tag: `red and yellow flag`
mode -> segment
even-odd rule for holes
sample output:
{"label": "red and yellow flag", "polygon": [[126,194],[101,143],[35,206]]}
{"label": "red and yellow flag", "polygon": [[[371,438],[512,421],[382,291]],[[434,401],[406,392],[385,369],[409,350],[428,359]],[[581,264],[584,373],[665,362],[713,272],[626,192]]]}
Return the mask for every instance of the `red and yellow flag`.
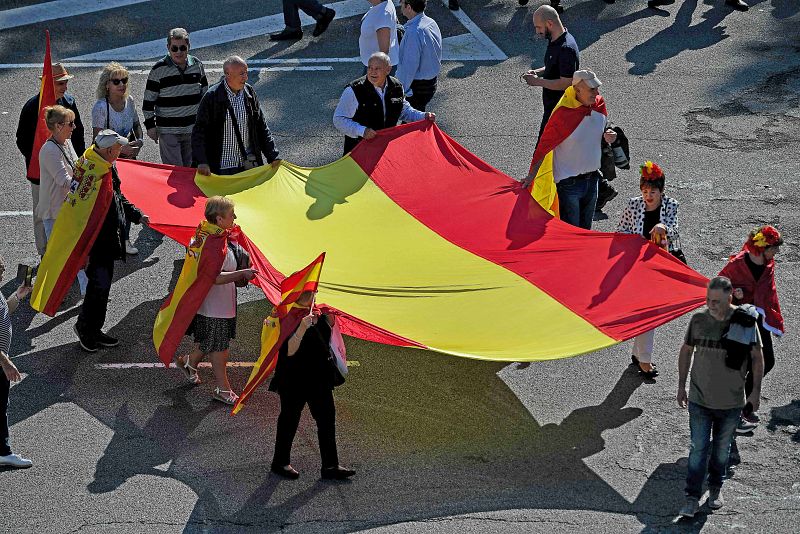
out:
{"label": "red and yellow flag", "polygon": [[31,296],[31,307],[50,316],[54,316],[79,271],[85,264],[92,247],[101,229],[113,199],[113,182],[110,164],[94,151],[94,145],[91,145],[77,162],[74,178],[79,183],[75,191],[68,194],[60,210],[54,225],[45,254],[39,267]]}
{"label": "red and yellow flag", "polygon": [[204,220],[198,226],[186,252],[184,263],[175,288],[162,305],[157,315],[153,329],[153,341],[161,362],[168,367],[173,358],[179,344],[191,322],[221,271],[226,252],[228,232],[216,225]]}
{"label": "red and yellow flag", "polygon": [[296,301],[304,291],[317,291],[318,284],[325,256],[323,252],[312,262],[308,266],[284,279],[281,283],[281,299],[268,318],[264,320],[261,336],[261,353],[239,398],[233,408],[232,415],[238,413],[254,390],[269,376],[276,366],[278,351],[288,337],[295,331],[303,316],[308,315],[308,308],[298,305]]}
{"label": "red and yellow flag", "polygon": [[564,94],[552,112],[533,155],[530,171],[541,162],[534,180],[528,188],[534,198],[546,211],[555,216],[559,216],[557,191],[553,171],[553,160],[555,148],[571,135],[585,117],[596,111],[607,116],[605,101],[599,94],[591,107],[584,106],[576,99],[574,87],[570,86],[565,90]]}
{"label": "red and yellow flag", "polygon": [[44,117],[44,111],[46,107],[54,105],[56,101],[53,82],[50,41],[49,31],[45,29],[46,46],[39,95],[39,102],[36,127],[30,162],[27,171],[27,177],[38,182],[40,176],[39,161],[39,151],[50,135]]}

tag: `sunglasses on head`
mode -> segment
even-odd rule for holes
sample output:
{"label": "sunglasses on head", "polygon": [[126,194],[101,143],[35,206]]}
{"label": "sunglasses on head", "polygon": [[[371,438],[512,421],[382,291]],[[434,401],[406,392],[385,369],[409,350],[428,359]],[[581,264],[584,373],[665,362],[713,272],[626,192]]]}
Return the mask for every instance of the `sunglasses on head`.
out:
{"label": "sunglasses on head", "polygon": [[111,79],[108,81],[111,81],[114,85],[127,84],[128,82],[128,77],[124,77],[126,78],[115,79]]}
{"label": "sunglasses on head", "polygon": [[170,49],[172,52],[176,52],[180,51],[181,52],[186,52],[189,48],[185,45],[176,46],[178,45],[172,45]]}

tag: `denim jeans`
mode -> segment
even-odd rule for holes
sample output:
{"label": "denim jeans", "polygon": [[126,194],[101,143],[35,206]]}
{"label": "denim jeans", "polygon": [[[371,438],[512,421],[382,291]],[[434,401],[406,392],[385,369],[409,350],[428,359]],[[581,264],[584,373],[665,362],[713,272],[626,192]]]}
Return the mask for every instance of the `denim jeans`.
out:
{"label": "denim jeans", "polygon": [[594,172],[586,176],[574,177],[561,180],[556,184],[558,197],[560,220],[590,231],[597,201],[599,177],[599,172]]}
{"label": "denim jeans", "polygon": [[726,471],[732,438],[739,420],[742,408],[736,408],[724,410],[718,409],[710,409],[691,402],[688,407],[691,439],[685,495],[700,499],[703,493],[702,488],[706,472],[708,472],[708,487],[713,488],[718,488],[722,486]]}

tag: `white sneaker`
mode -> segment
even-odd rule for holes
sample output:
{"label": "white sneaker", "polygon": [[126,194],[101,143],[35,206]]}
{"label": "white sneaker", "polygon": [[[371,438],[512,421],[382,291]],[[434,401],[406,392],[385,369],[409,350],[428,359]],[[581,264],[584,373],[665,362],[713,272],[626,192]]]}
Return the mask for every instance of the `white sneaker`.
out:
{"label": "white sneaker", "polygon": [[125,249],[127,254],[130,255],[135,255],[139,253],[138,249],[129,241],[131,240],[127,240],[125,244]]}
{"label": "white sneaker", "polygon": [[32,461],[27,459],[23,458],[17,454],[11,454],[4,456],[0,456],[0,466],[7,466],[15,468],[28,468],[33,465]]}

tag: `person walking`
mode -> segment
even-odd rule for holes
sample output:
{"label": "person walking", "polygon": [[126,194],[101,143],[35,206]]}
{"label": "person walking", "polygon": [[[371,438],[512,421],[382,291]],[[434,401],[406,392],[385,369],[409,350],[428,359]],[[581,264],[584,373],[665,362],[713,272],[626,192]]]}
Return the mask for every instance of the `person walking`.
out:
{"label": "person walking", "polygon": [[[11,383],[21,381],[21,375],[9,355],[13,331],[10,316],[17,308],[21,300],[31,292],[31,287],[21,284],[8,299],[0,295],[0,366],[1,370],[0,375],[0,466],[15,468],[28,468],[33,465],[32,461],[12,452],[10,444],[10,437],[7,412]],[[2,278],[6,268],[5,260],[0,255],[0,282]]]}
{"label": "person walking", "polygon": [[291,465],[290,456],[292,444],[298,427],[303,408],[307,404],[317,426],[321,460],[321,478],[342,480],[354,475],[356,471],[340,466],[336,442],[335,419],[335,405],[333,395],[334,382],[330,361],[330,341],[335,322],[335,316],[328,314],[319,315],[317,310],[313,309],[314,291],[304,291],[296,301],[299,306],[309,308],[309,314],[303,318],[294,333],[288,337],[279,350],[275,373],[268,388],[280,395],[280,412],[278,417],[275,448],[271,468],[272,472],[289,479],[297,479],[300,473]]}
{"label": "person walking", "polygon": [[428,0],[401,0],[401,7],[402,13],[408,20],[404,27],[405,31],[404,36],[400,44],[399,60],[396,76],[404,88],[406,97],[412,107],[420,111],[425,111],[437,88],[437,78],[441,70],[442,46],[442,37],[441,32],[435,20],[424,13]]}
{"label": "person walking", "polygon": [[[101,73],[96,93],[98,99],[92,109],[93,139],[100,131],[109,129],[128,139],[129,143],[121,148],[120,158],[136,159],[143,144],[142,129],[133,98],[128,91],[129,71],[119,63],[113,62],[105,66]],[[130,242],[130,231],[131,221],[127,219],[125,229],[125,250],[128,255],[138,255],[138,249]]]}
{"label": "person walking", "polygon": [[372,6],[362,18],[360,29],[359,44],[360,58],[366,73],[370,59],[375,52],[382,52],[390,57],[390,67],[395,67],[399,61],[399,46],[397,30],[398,21],[395,6],[391,0],[367,0]]}
{"label": "person walking", "polygon": [[[754,326],[740,332],[752,362],[753,378],[753,390],[745,400],[745,382],[747,374],[747,354],[737,359],[725,348],[724,338],[729,330],[736,307],[732,303],[733,286],[728,278],[717,276],[708,283],[706,297],[707,309],[692,315],[680,352],[678,364],[679,378],[676,400],[681,408],[688,408],[691,439],[686,478],[686,501],[679,514],[685,517],[693,517],[699,510],[699,501],[703,494],[702,487],[707,475],[709,494],[707,504],[713,511],[724,506],[724,499],[721,491],[726,472],[732,439],[746,399],[756,411],[760,403],[761,381],[763,374],[763,361],[759,330]],[[691,379],[687,396],[686,384],[691,366]]]}
{"label": "person walking", "polygon": [[232,175],[264,164],[264,159],[275,168],[280,164],[279,154],[254,88],[248,84],[248,65],[240,56],[229,56],[223,63],[223,78],[211,87],[201,100],[192,134],[192,150],[194,161],[200,174]]}
{"label": "person walking", "polygon": [[201,99],[208,89],[208,83],[202,61],[188,53],[191,47],[188,32],[183,28],[174,28],[169,31],[167,38],[167,55],[157,61],[150,71],[146,85],[142,109],[147,136],[158,144],[162,163],[172,165],[188,167],[192,166],[192,133]]}
{"label": "person walking", "polygon": [[325,7],[317,0],[282,0],[285,27],[282,31],[270,34],[269,41],[292,41],[302,39],[303,35],[302,27],[299,13],[299,9],[317,21],[312,33],[313,37],[317,37],[326,31],[331,22],[334,20],[336,14],[335,10]]}
{"label": "person walking", "polygon": [[[53,81],[56,103],[72,111],[75,117],[71,138],[74,149],[78,154],[82,154],[86,148],[84,136],[84,128],[74,96],[67,92],[69,79],[75,78],[60,63],[52,64]],[[16,143],[25,160],[26,173],[30,165],[37,124],[39,117],[39,95],[38,93],[24,103],[20,114],[18,126],[16,133]],[[39,255],[44,256],[47,240],[43,223],[37,214],[37,208],[39,201],[39,190],[40,178],[26,174],[31,186],[34,234],[36,247]]]}

